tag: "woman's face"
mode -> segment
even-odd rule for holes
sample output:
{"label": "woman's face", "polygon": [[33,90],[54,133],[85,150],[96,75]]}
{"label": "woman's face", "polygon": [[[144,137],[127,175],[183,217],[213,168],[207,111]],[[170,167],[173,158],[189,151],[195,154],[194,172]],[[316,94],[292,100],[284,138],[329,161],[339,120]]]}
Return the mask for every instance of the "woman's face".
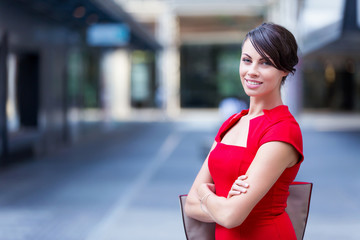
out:
{"label": "woman's face", "polygon": [[270,63],[265,60],[256,50],[253,46],[249,39],[244,42],[243,46],[239,69],[239,73],[244,90],[248,96],[253,97],[258,97],[279,96],[281,83],[283,77],[288,73],[277,69]]}

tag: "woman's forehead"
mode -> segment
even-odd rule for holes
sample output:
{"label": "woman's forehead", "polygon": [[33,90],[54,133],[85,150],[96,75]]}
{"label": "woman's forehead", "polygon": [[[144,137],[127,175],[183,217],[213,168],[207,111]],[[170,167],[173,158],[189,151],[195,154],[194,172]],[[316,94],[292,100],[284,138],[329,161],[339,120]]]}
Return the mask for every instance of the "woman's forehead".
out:
{"label": "woman's forehead", "polygon": [[[245,54],[249,56],[249,57],[263,59],[264,57],[260,55],[260,54],[255,48],[252,43],[248,38],[244,43],[243,46],[242,50],[242,54]],[[266,56],[269,58],[267,55]]]}

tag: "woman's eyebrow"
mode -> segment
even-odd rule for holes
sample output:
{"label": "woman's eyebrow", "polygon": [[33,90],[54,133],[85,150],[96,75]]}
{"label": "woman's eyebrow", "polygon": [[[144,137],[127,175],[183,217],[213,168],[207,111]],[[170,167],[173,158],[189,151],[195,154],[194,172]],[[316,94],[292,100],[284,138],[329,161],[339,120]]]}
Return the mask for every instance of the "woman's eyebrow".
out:
{"label": "woman's eyebrow", "polygon": [[[252,59],[252,58],[249,54],[245,53],[242,54],[245,55],[249,58]],[[259,61],[268,61],[268,60],[262,57],[262,58],[259,59]]]}
{"label": "woman's eyebrow", "polygon": [[245,55],[250,58],[252,57],[246,53],[243,53],[243,55]]}

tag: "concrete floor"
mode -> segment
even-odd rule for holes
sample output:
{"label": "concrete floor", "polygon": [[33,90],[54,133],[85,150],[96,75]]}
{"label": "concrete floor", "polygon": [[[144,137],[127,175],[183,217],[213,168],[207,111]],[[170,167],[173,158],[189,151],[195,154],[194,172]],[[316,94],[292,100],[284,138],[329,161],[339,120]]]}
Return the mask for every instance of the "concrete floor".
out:
{"label": "concrete floor", "polygon": [[[183,231],[178,199],[179,194],[187,193],[200,167],[211,142],[219,126],[218,121],[195,118],[176,122],[162,121],[121,123],[117,129],[103,136],[60,151],[51,156],[30,160],[0,171],[0,240],[107,240],[122,239],[137,240],[144,239],[169,240],[186,239]],[[304,138],[305,160],[300,170],[297,181],[312,181],[314,185],[309,219],[304,239],[315,240],[360,239],[360,174],[360,128],[345,129],[333,128],[321,129],[308,118],[304,118],[302,127]]]}

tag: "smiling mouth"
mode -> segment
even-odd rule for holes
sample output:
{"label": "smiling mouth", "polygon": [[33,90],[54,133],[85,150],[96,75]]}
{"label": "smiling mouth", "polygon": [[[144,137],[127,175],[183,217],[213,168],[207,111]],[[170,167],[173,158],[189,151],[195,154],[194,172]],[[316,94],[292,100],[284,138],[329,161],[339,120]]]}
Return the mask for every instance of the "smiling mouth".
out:
{"label": "smiling mouth", "polygon": [[248,80],[246,79],[245,81],[250,85],[255,85],[253,86],[257,85],[261,85],[262,83],[263,82]]}

